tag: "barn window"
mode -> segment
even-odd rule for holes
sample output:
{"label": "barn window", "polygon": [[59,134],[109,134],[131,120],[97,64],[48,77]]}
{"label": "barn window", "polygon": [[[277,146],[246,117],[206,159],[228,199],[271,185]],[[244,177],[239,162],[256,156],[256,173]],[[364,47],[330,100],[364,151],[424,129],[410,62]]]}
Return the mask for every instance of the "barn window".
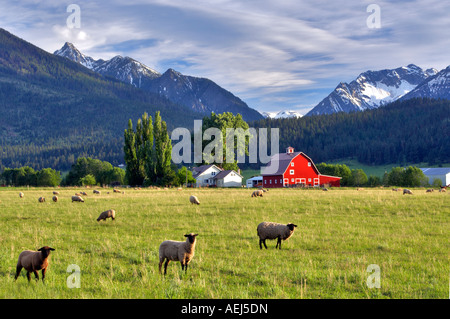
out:
{"label": "barn window", "polygon": [[308,182],[311,182],[311,178],[310,179],[309,177]]}
{"label": "barn window", "polygon": [[290,175],[294,175],[294,170],[290,170]]}
{"label": "barn window", "polygon": [[282,184],[283,183],[281,178],[280,180],[280,184]]}
{"label": "barn window", "polygon": [[311,162],[308,162],[308,167],[311,167]]}
{"label": "barn window", "polygon": [[272,184],[272,180],[270,180],[270,184]]}
{"label": "barn window", "polygon": [[294,182],[294,178],[293,177],[291,181],[292,181],[293,184]]}
{"label": "barn window", "polygon": [[264,180],[264,184],[267,184],[267,180]]}
{"label": "barn window", "polygon": [[274,182],[275,180],[275,184],[277,184],[277,180],[275,178]]}
{"label": "barn window", "polygon": [[291,162],[291,167],[294,167],[294,162]]}

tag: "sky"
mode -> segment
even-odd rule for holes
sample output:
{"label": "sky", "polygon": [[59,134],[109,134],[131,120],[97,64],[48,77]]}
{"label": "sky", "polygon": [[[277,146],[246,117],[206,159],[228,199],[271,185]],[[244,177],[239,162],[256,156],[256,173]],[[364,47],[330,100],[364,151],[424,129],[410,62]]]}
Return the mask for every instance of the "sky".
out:
{"label": "sky", "polygon": [[[440,70],[450,65],[448,50],[450,46],[450,1],[435,0],[423,1],[378,1],[262,0],[114,0],[110,1],[0,0],[0,27],[51,53],[63,46],[65,42],[71,42],[83,53],[97,59],[109,59],[117,55],[128,56],[161,73],[172,68],[186,75],[209,78],[241,99],[251,107],[261,112],[291,110],[305,114],[330,93],[341,82],[352,82],[360,73],[370,70],[392,69],[413,63],[424,69],[433,68]],[[79,7],[79,15],[75,17],[73,9],[68,8],[72,3]]]}

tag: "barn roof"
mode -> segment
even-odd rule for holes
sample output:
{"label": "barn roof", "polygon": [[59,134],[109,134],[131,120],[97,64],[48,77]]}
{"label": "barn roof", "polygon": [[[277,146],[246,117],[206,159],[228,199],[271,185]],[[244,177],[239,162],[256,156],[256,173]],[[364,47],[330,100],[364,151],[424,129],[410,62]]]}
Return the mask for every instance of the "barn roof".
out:
{"label": "barn roof", "polygon": [[[262,175],[268,176],[273,175],[280,175],[284,174],[286,170],[289,166],[292,160],[299,155],[301,155],[308,159],[311,163],[313,168],[316,172],[317,174],[321,174],[320,173],[311,159],[307,155],[302,152],[294,152],[292,153],[283,153],[277,154],[272,156],[270,161],[267,166],[263,168]],[[271,166],[271,165],[276,163],[277,161],[278,163],[278,167],[276,171],[272,171]]]}
{"label": "barn roof", "polygon": [[441,168],[420,168],[426,176],[427,175],[446,175],[450,173],[450,167],[443,167]]}

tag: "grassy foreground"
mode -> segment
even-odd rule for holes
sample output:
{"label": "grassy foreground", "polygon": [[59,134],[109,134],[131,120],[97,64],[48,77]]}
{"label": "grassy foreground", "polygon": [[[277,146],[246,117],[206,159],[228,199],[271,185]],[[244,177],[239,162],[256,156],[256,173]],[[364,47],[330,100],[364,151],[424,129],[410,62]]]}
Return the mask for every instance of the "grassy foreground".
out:
{"label": "grassy foreground", "polygon": [[[112,193],[112,189],[101,189],[102,195],[94,195],[90,189],[84,203],[72,203],[69,197],[80,189],[61,189],[58,203],[51,202],[53,189],[32,189],[6,188],[0,190],[0,298],[299,298],[449,298],[450,206],[450,193],[425,193],[425,189],[413,189],[414,195],[410,196],[387,189],[333,189],[329,191],[285,189],[271,190],[261,198],[251,198],[251,189],[197,189],[141,190],[125,189],[125,194]],[[161,242],[168,239],[184,241],[183,235],[190,232],[199,233],[195,256],[186,274],[182,274],[179,262],[170,262],[165,279],[158,272],[158,247]],[[45,284],[41,281],[28,283],[23,269],[19,279],[14,282],[15,268],[19,253],[26,249],[36,249],[46,245],[56,248],[51,256]],[[299,226],[289,240],[282,243],[282,251],[275,250],[276,241],[268,241],[268,250],[259,250],[256,227],[260,221],[293,222]],[[80,267],[80,288],[68,289],[67,280],[72,273],[66,271],[73,263]],[[381,288],[368,288],[367,281],[370,274],[367,269],[370,264],[378,264]],[[96,219],[101,212],[108,209],[116,209],[117,220],[97,223]],[[188,197],[192,194],[198,195],[201,206],[190,205]],[[40,196],[46,196],[46,203],[37,203]],[[24,191],[25,197],[19,199],[18,191]]]}

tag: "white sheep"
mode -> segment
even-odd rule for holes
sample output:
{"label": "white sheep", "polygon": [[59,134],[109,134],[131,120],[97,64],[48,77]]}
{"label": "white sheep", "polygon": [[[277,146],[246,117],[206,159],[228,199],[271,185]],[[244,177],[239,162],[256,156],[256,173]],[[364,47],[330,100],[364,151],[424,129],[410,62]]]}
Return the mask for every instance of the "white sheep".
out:
{"label": "white sheep", "polygon": [[191,204],[195,204],[200,205],[200,203],[197,197],[193,195],[191,195],[189,199]]}
{"label": "white sheep", "polygon": [[29,282],[31,279],[31,272],[33,272],[37,280],[39,280],[38,270],[42,270],[42,281],[44,281],[45,276],[48,265],[48,258],[50,254],[50,251],[54,251],[55,249],[47,246],[43,246],[37,251],[26,250],[20,253],[16,268],[16,272],[15,279],[16,281],[23,267],[27,272],[27,278]]}
{"label": "white sheep", "polygon": [[297,226],[291,223],[287,224],[282,224],[271,222],[261,222],[257,227],[257,233],[259,237],[259,241],[260,249],[262,249],[262,244],[267,248],[265,241],[267,239],[272,240],[277,238],[277,243],[276,248],[281,249],[281,240],[286,240],[291,237],[294,231]]}
{"label": "white sheep", "polygon": [[78,202],[84,202],[83,198],[80,196],[74,195],[76,196],[72,196],[71,198],[73,203],[75,201]]}
{"label": "white sheep", "polygon": [[59,195],[59,192],[57,191],[53,191],[53,195]]}
{"label": "white sheep", "polygon": [[94,189],[93,192],[95,194],[101,194],[101,192],[97,190]]}
{"label": "white sheep", "polygon": [[102,212],[97,219],[98,223],[101,220],[105,220],[105,222],[107,218],[112,218],[110,219],[115,220],[115,210],[109,210]]}
{"label": "white sheep", "polygon": [[20,192],[19,195],[20,198],[23,198],[24,197],[24,193],[22,192]]}
{"label": "white sheep", "polygon": [[413,194],[411,190],[407,189],[404,189],[403,192],[403,196],[404,194],[408,194],[412,195]]}
{"label": "white sheep", "polygon": [[187,272],[188,265],[194,255],[196,243],[196,237],[198,234],[191,233],[189,234],[185,234],[186,240],[185,242],[169,240],[162,242],[159,248],[159,271],[161,274],[161,268],[165,259],[166,261],[164,267],[164,276],[167,272],[167,267],[170,261],[180,261],[182,269]]}

